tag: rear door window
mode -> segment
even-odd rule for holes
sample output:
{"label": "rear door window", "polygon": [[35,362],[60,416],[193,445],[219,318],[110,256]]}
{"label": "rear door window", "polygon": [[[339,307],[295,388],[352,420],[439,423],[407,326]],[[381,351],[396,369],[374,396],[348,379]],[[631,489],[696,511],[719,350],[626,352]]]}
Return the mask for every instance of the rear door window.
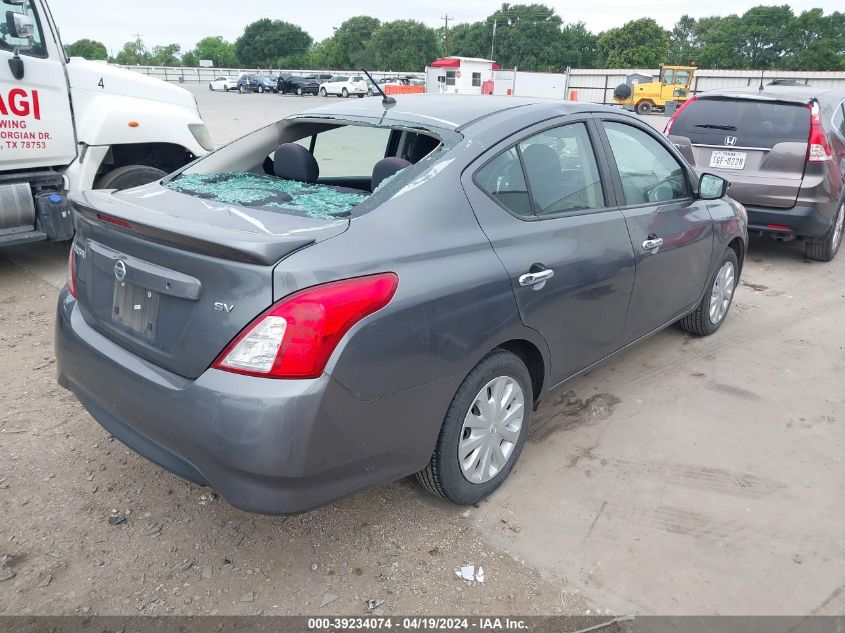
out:
{"label": "rear door window", "polygon": [[803,105],[778,102],[768,102],[748,99],[698,98],[683,109],[672,126],[671,135],[688,137],[693,144],[697,144],[769,149],[780,142],[807,142],[810,129],[810,109]]}
{"label": "rear door window", "polygon": [[475,182],[495,201],[513,213],[520,216],[532,216],[531,202],[528,192],[517,148],[513,147],[498,155],[475,174]]}

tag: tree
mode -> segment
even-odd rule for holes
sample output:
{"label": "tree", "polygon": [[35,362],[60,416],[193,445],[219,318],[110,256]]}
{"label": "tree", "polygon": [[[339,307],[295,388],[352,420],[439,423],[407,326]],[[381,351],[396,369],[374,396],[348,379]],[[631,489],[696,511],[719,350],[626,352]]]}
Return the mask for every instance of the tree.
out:
{"label": "tree", "polygon": [[519,5],[503,4],[499,10],[487,18],[491,39],[494,23],[496,27],[494,57],[503,67],[518,68],[529,70],[563,70],[563,40],[561,36],[562,19],[551,8],[541,4]]}
{"label": "tree", "polygon": [[412,20],[398,20],[385,23],[373,34],[368,47],[368,53],[375,67],[381,70],[408,71],[421,71],[428,64],[439,56],[440,50],[437,32],[418,21]]}
{"label": "tree", "polygon": [[741,43],[739,50],[748,68],[774,68],[780,66],[787,49],[787,44],[791,36],[790,29],[794,19],[794,14],[788,5],[782,6],[760,6],[752,8],[745,13],[737,24],[739,32],[738,39]]}
{"label": "tree", "polygon": [[460,23],[449,29],[449,55],[486,58],[490,55],[490,50],[492,34],[492,28],[488,28],[488,22],[477,22],[473,23]]}
{"label": "tree", "polygon": [[369,43],[373,35],[381,26],[380,20],[367,16],[355,16],[343,22],[335,31],[334,38],[338,49],[345,62],[339,67],[356,68],[371,66],[372,62],[370,55]]}
{"label": "tree", "polygon": [[598,38],[598,51],[603,64],[611,68],[628,68],[632,67],[647,68],[655,68],[666,61],[668,55],[669,41],[669,33],[659,26],[656,21],[650,18],[644,18],[628,22],[621,27],[608,30]]}
{"label": "tree", "polygon": [[65,47],[68,57],[82,57],[89,60],[106,60],[108,57],[107,49],[101,42],[89,39],[81,39]]}
{"label": "tree", "polygon": [[697,59],[700,50],[695,30],[696,20],[688,15],[682,15],[670,33],[670,40],[668,58],[669,63],[677,65],[689,65],[692,61]]}
{"label": "tree", "polygon": [[825,17],[821,9],[810,9],[795,18],[790,29],[790,45],[785,60],[784,66],[789,69],[802,70],[806,69],[819,70],[845,70],[845,14],[837,12]]}
{"label": "tree", "polygon": [[331,37],[324,40],[316,44],[310,52],[307,62],[307,68],[326,70],[331,69],[341,69],[346,67],[346,58],[335,38]]}
{"label": "tree", "polygon": [[120,52],[116,55],[115,59],[116,63],[123,65],[148,65],[150,62],[150,54],[147,50],[142,40],[140,38],[136,40],[126,42]]}
{"label": "tree", "polygon": [[199,41],[191,52],[193,56],[197,61],[194,65],[198,64],[198,60],[211,60],[216,68],[220,68],[237,67],[238,61],[234,45],[226,40],[221,36],[208,36]]}
{"label": "tree", "polygon": [[587,30],[584,22],[576,22],[563,27],[561,34],[561,55],[560,66],[564,67],[587,68],[595,68],[598,60],[598,52],[597,47],[598,37]]}
{"label": "tree", "polygon": [[235,43],[236,54],[242,65],[267,68],[271,66],[281,58],[307,54],[310,49],[312,42],[312,37],[298,26],[284,21],[265,18],[249,24],[245,29],[244,33]]}
{"label": "tree", "polygon": [[180,54],[181,46],[174,43],[174,44],[154,46],[150,55],[149,64],[157,66],[179,66],[181,62]]}
{"label": "tree", "polygon": [[742,32],[740,26],[741,18],[735,15],[721,17],[716,16],[698,19],[693,29],[695,39],[698,43],[699,50],[697,61],[699,66],[709,68],[744,68],[748,66],[741,49],[744,44]]}

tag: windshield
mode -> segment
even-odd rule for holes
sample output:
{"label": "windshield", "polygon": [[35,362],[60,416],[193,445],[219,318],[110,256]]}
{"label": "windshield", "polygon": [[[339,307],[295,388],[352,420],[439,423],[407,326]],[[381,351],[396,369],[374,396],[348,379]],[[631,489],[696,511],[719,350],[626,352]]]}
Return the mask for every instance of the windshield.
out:
{"label": "windshield", "polygon": [[[671,135],[688,137],[695,144],[732,145],[750,147],[770,148],[780,142],[807,142],[810,128],[810,110],[805,105],[747,99],[715,98],[699,98],[687,105],[679,114],[671,129]],[[726,142],[726,136],[736,137],[733,143]]]}

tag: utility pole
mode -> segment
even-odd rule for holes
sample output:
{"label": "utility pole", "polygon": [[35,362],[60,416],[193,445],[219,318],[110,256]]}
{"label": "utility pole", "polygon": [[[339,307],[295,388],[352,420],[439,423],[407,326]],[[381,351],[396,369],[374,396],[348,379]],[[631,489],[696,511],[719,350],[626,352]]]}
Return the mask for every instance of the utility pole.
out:
{"label": "utility pole", "polygon": [[139,65],[141,64],[141,58],[143,50],[142,34],[137,33],[133,35],[136,37],[135,48],[136,64]]}
{"label": "utility pole", "polygon": [[493,60],[494,58],[494,49],[495,39],[497,27],[497,20],[494,19],[493,31],[492,33],[491,48],[490,59]]}
{"label": "utility pole", "polygon": [[447,14],[441,18],[445,21],[444,38],[444,56],[449,56],[449,19],[454,19]]}

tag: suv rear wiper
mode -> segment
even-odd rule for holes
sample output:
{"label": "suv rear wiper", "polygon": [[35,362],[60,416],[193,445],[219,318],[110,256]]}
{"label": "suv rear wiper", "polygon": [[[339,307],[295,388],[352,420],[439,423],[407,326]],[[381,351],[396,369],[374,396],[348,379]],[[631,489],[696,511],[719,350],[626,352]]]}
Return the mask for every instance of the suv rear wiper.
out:
{"label": "suv rear wiper", "polygon": [[713,124],[708,123],[704,124],[697,124],[693,126],[699,128],[715,129],[729,131],[735,131],[738,127],[731,125],[727,125]]}

